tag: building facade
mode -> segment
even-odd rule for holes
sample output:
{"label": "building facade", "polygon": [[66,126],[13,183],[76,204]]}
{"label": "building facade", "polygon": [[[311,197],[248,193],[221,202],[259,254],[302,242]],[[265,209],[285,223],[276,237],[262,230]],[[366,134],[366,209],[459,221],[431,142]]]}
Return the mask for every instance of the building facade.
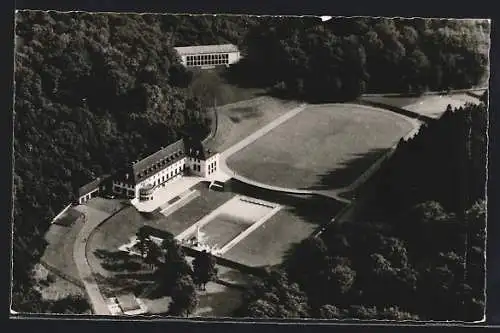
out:
{"label": "building facade", "polygon": [[77,204],[83,204],[85,203],[105,190],[106,182],[110,175],[106,175],[98,178],[79,188],[77,194]]}
{"label": "building facade", "polygon": [[170,182],[186,174],[197,175],[195,176],[206,177],[217,171],[219,160],[219,154],[203,148],[201,144],[194,145],[183,140],[178,141],[152,154],[141,160],[136,161],[119,172],[115,176],[112,183],[112,189],[113,193],[132,199],[137,198],[141,201],[153,200],[154,196],[154,192],[160,187],[165,187]]}
{"label": "building facade", "polygon": [[230,44],[221,44],[219,45],[204,45],[198,46],[176,47],[175,49],[181,58],[182,64],[186,67],[190,67],[211,68],[222,65],[228,66],[237,62],[240,60],[240,52],[236,45]]}

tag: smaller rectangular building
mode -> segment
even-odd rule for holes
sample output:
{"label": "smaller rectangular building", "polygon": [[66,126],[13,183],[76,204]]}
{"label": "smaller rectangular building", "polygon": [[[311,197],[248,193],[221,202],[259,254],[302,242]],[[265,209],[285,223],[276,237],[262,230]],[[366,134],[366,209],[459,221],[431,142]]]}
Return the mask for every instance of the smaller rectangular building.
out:
{"label": "smaller rectangular building", "polygon": [[96,179],[86,184],[78,189],[77,196],[77,203],[79,204],[83,204],[87,202],[87,201],[101,193],[103,189],[104,183],[109,177],[109,175],[104,175],[106,176],[99,177]]}
{"label": "smaller rectangular building", "polygon": [[218,45],[202,45],[196,46],[176,47],[175,49],[181,58],[182,64],[186,67],[192,67],[209,68],[222,65],[228,66],[237,62],[240,60],[240,52],[237,46],[232,44],[220,44]]}

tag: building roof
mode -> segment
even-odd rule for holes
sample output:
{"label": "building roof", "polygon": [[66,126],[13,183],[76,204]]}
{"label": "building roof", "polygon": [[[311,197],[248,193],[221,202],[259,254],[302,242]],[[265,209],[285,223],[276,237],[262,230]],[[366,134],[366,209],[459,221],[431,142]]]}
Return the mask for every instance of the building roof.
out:
{"label": "building roof", "polygon": [[210,53],[226,53],[239,52],[238,47],[232,44],[218,44],[214,45],[201,45],[197,46],[175,47],[175,48],[179,55],[205,54]]}
{"label": "building roof", "polygon": [[156,173],[164,169],[183,158],[185,155],[185,148],[183,140],[181,139],[136,162],[132,164],[132,173],[131,178],[136,184]]}
{"label": "building roof", "polygon": [[191,157],[193,158],[197,158],[201,160],[206,160],[211,157],[218,153],[214,150],[213,150],[206,148],[202,142],[198,141],[191,140],[191,141],[186,140],[186,154]]}
{"label": "building roof", "polygon": [[107,179],[110,175],[103,175],[88,183],[84,185],[78,189],[78,196],[81,197],[99,188],[99,187],[103,181]]}
{"label": "building roof", "polygon": [[118,296],[116,298],[123,312],[126,312],[140,309],[140,305],[137,301],[135,296],[131,294],[126,294]]}

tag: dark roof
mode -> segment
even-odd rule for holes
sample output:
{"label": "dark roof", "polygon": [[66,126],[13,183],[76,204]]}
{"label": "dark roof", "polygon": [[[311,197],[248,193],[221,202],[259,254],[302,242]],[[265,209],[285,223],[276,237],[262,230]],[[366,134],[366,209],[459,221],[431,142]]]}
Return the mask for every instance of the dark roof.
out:
{"label": "dark roof", "polygon": [[148,156],[147,157],[132,164],[131,172],[133,172],[132,179],[136,184],[156,173],[164,169],[183,158],[185,155],[185,148],[183,140],[181,139],[173,143]]}
{"label": "dark roof", "polygon": [[203,45],[193,46],[179,47],[175,47],[175,49],[181,56],[184,55],[202,54],[211,53],[230,53],[239,51],[237,46],[232,44],[220,44],[216,45]]}
{"label": "dark roof", "polygon": [[110,176],[108,175],[104,175],[84,185],[78,189],[78,196],[80,197],[85,195],[91,192],[99,187],[103,181],[104,181]]}
{"label": "dark roof", "polygon": [[209,149],[208,149],[199,141],[186,141],[186,154],[191,157],[200,159],[201,160],[206,160],[216,154],[217,152],[213,150]]}

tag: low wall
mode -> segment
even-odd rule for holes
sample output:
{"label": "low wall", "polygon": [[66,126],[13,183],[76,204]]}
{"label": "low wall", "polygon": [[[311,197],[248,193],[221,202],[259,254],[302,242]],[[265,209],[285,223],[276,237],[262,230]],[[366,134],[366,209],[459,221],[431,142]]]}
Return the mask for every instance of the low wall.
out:
{"label": "low wall", "polygon": [[168,206],[160,211],[162,214],[166,216],[172,213],[176,210],[180,208],[196,198],[201,194],[198,190],[193,190],[188,194],[184,196],[174,203]]}
{"label": "low wall", "polygon": [[48,270],[59,277],[73,284],[81,289],[85,292],[85,287],[82,281],[79,280],[74,278],[55,267],[49,264],[43,260],[40,260],[39,263]]}
{"label": "low wall", "polygon": [[72,203],[71,203],[67,205],[60,213],[55,216],[51,222],[52,225],[60,216],[62,216],[72,205]]}
{"label": "low wall", "polygon": [[478,87],[476,88],[462,89],[450,90],[432,91],[424,92],[420,94],[413,93],[375,93],[371,94],[369,93],[360,95],[363,97],[380,97],[378,96],[385,97],[411,97],[426,96],[433,95],[452,94],[469,93],[469,92],[482,94],[483,91],[488,90],[488,87]]}

